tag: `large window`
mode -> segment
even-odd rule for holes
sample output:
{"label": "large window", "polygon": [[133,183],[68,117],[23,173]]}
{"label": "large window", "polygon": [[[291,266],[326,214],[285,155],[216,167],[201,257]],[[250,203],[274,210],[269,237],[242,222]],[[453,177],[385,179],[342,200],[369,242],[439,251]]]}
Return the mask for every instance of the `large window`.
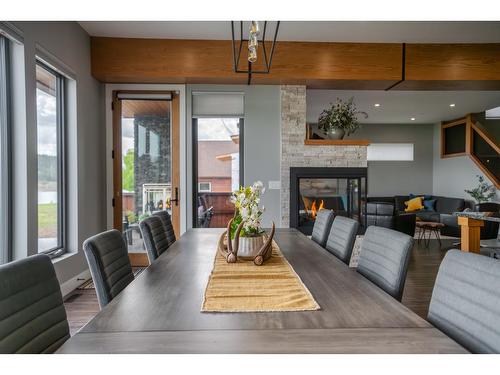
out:
{"label": "large window", "polygon": [[64,131],[64,97],[65,78],[57,72],[39,61],[36,66],[37,135],[38,175],[38,252],[49,253],[54,256],[64,253]]}
{"label": "large window", "polygon": [[9,41],[4,37],[0,35],[0,264],[10,261],[10,230],[9,226],[10,222],[10,152],[9,148],[10,144],[9,139],[10,135],[9,120],[9,76],[8,72],[9,68],[8,64],[9,58],[8,53]]}

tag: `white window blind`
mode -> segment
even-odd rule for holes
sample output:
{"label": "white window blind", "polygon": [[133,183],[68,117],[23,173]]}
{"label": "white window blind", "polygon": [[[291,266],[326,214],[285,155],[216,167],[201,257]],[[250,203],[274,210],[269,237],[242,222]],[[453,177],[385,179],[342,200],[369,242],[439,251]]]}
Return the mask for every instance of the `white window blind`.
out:
{"label": "white window blind", "polygon": [[367,148],[367,161],[414,161],[414,145],[411,143],[371,143]]}
{"label": "white window blind", "polygon": [[229,117],[244,117],[244,94],[239,92],[193,92],[192,97],[192,117],[212,117],[214,116],[221,117],[231,116]]}

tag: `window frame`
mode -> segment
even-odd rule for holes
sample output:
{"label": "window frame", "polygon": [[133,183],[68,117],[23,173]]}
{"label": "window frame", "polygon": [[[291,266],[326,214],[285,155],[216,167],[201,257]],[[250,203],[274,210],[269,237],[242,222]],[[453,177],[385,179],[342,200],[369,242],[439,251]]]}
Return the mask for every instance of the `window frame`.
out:
{"label": "window frame", "polygon": [[10,93],[11,89],[10,74],[10,40],[0,34],[0,136],[0,206],[1,210],[0,215],[5,219],[2,223],[0,219],[0,264],[6,263],[12,260],[13,255],[12,248],[12,179],[11,134],[12,129],[11,120],[11,113]]}
{"label": "window frame", "polygon": [[[46,254],[53,258],[60,256],[67,252],[66,239],[66,194],[66,130],[66,87],[67,81],[66,77],[37,57],[36,64],[56,77],[56,116],[57,138],[57,165],[58,169],[57,173],[58,179],[57,193],[58,197],[58,231],[57,246],[43,251],[37,251],[40,253]],[[37,192],[38,190],[38,175],[37,177]],[[39,238],[37,229],[37,243]],[[38,209],[38,198],[37,200],[37,211]],[[37,224],[38,222],[38,213],[37,215]],[[38,157],[38,149],[37,151],[37,159]],[[38,162],[37,164],[37,172],[38,170]]]}
{"label": "window frame", "polygon": [[[210,181],[201,181],[203,182],[198,182],[198,192],[212,192],[212,186]],[[201,184],[208,184],[208,189],[203,189],[203,191],[200,187]]]}
{"label": "window frame", "polygon": [[192,228],[198,228],[198,216],[197,205],[199,192],[198,189],[198,144],[198,118],[238,118],[239,120],[238,126],[239,132],[239,180],[240,186],[244,186],[244,116],[224,116],[210,115],[212,116],[194,117],[192,119],[192,138],[191,142],[192,150],[192,199]]}

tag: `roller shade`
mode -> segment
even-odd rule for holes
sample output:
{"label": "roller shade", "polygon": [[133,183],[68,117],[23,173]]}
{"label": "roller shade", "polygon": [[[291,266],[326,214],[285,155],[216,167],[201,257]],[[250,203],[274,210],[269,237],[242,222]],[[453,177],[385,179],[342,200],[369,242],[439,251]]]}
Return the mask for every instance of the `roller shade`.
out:
{"label": "roller shade", "polygon": [[215,116],[220,117],[244,117],[244,94],[240,92],[193,92],[192,97],[192,117],[211,117]]}

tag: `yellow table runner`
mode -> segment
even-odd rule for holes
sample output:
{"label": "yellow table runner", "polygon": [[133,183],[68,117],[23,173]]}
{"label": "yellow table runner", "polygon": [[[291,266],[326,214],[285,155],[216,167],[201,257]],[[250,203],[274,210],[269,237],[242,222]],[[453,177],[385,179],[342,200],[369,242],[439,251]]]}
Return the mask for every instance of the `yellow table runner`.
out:
{"label": "yellow table runner", "polygon": [[202,308],[202,312],[274,312],[319,310],[320,307],[281,252],[277,244],[273,240],[273,256],[261,266],[255,266],[252,261],[247,261],[238,259],[237,263],[228,264],[217,250],[215,257],[214,266],[206,287]]}

